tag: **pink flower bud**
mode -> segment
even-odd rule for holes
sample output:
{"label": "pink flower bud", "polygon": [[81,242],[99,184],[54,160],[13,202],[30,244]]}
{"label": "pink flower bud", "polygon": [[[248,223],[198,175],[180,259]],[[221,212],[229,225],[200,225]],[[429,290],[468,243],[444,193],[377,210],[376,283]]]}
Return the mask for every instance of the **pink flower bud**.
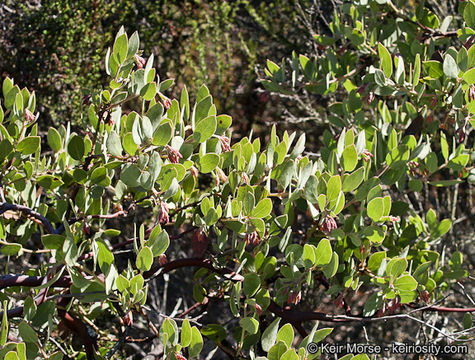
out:
{"label": "pink flower bud", "polygon": [[134,55],[134,60],[138,68],[141,69],[145,66],[146,62],[146,61],[143,57],[136,55]]}
{"label": "pink flower bud", "polygon": [[373,158],[373,154],[369,151],[370,150],[364,149],[361,155],[362,155],[363,158],[365,162],[367,162]]}
{"label": "pink flower bud", "polygon": [[337,228],[338,227],[336,222],[334,218],[332,216],[328,215],[324,218],[324,219],[320,228],[325,234],[329,234],[332,230]]}
{"label": "pink flower bud", "polygon": [[400,309],[400,302],[398,297],[392,299],[388,305],[387,309],[390,314],[394,313],[399,307]]}
{"label": "pink flower bud", "polygon": [[262,309],[260,305],[258,304],[255,305],[256,312],[258,316],[262,316]]}
{"label": "pink flower bud", "polygon": [[28,109],[26,109],[25,112],[25,117],[28,123],[32,123],[35,119],[35,117],[33,113]]}
{"label": "pink flower bud", "polygon": [[198,228],[194,233],[192,239],[192,248],[194,256],[199,258],[203,257],[203,256],[207,249],[209,244],[209,240],[202,228]]}
{"label": "pink flower bud", "polygon": [[227,181],[227,177],[222,169],[218,167],[216,170],[217,170],[218,177],[221,182],[221,183],[225,183]]}
{"label": "pink flower bud", "polygon": [[133,315],[131,310],[129,310],[126,314],[123,319],[123,323],[127,326],[133,326]]}
{"label": "pink flower bud", "polygon": [[161,224],[165,224],[169,222],[169,210],[165,202],[161,202],[158,214],[158,219]]}
{"label": "pink flower bud", "polygon": [[401,218],[390,215],[389,217],[388,215],[388,220],[392,223],[398,222],[401,220],[399,219]]}
{"label": "pink flower bud", "polygon": [[246,233],[245,238],[247,245],[251,245],[251,244],[255,246],[259,244],[261,240],[259,233],[255,230],[250,233]]}
{"label": "pink flower bud", "polygon": [[220,141],[222,151],[225,152],[231,151],[230,143],[230,139],[228,137],[224,136],[219,136],[219,143]]}
{"label": "pink flower bud", "polygon": [[171,105],[172,107],[172,102],[169,98],[165,97],[162,100],[162,104],[163,106],[166,110],[170,109]]}
{"label": "pink flower bud", "polygon": [[426,303],[429,302],[430,298],[430,295],[428,291],[426,290],[425,290],[421,292],[420,295],[421,300]]}
{"label": "pink flower bud", "polygon": [[91,230],[90,226],[86,223],[84,223],[83,226],[83,231],[86,236],[86,237],[90,237],[91,235]]}
{"label": "pink flower bud", "polygon": [[198,176],[198,169],[197,171],[196,167],[192,166],[190,168],[190,172],[194,178],[197,178]]}
{"label": "pink flower bud", "polygon": [[288,296],[287,301],[287,303],[288,305],[293,304],[295,305],[299,303],[301,299],[301,293],[300,291],[296,292],[295,291],[291,291]]}
{"label": "pink flower bud", "polygon": [[168,263],[168,260],[166,255],[165,254],[161,254],[160,256],[159,254],[159,265],[162,266],[163,266]]}
{"label": "pink flower bud", "polygon": [[168,153],[168,159],[169,159],[171,163],[178,163],[178,159],[182,158],[182,157],[181,153],[177,150],[168,145],[166,145],[167,155]]}
{"label": "pink flower bud", "polygon": [[375,97],[375,96],[373,92],[369,92],[368,94],[363,97],[363,101],[365,101],[368,105],[371,104]]}
{"label": "pink flower bud", "polygon": [[175,354],[175,358],[178,360],[187,360],[187,358],[180,354],[176,353]]}
{"label": "pink flower bud", "polygon": [[471,102],[471,101],[475,100],[475,86],[473,85],[471,85],[469,89],[468,96],[468,101]]}
{"label": "pink flower bud", "polygon": [[249,185],[249,179],[248,175],[244,172],[242,174],[242,182],[248,185]]}

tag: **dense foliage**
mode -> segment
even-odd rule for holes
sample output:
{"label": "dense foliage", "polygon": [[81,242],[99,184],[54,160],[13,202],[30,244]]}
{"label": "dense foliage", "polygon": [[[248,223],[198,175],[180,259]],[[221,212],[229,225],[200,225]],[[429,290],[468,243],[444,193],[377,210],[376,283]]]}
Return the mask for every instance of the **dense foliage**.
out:
{"label": "dense foliage", "polygon": [[[3,81],[0,114],[0,243],[6,273],[0,277],[1,323],[0,356],[9,359],[112,358],[130,344],[155,344],[152,355],[169,359],[204,357],[212,352],[235,359],[310,359],[322,356],[309,343],[332,339],[332,323],[366,324],[395,318],[402,322],[414,321],[434,331],[428,340],[454,344],[469,344],[473,309],[465,306],[463,294],[453,300],[451,307],[441,305],[455,281],[461,285],[471,269],[464,265],[463,251],[447,240],[455,219],[458,191],[472,201],[473,165],[473,139],[475,92],[475,2],[461,2],[457,17],[442,19],[422,4],[412,13],[386,0],[369,1],[361,0],[339,6],[327,32],[314,34],[314,54],[295,54],[289,59],[267,61],[265,86],[268,91],[298,104],[304,117],[310,116],[319,130],[313,133],[279,132],[274,125],[266,137],[242,136],[232,142],[232,117],[219,113],[209,89],[204,84],[193,94],[182,86],[175,99],[164,94],[175,84],[154,66],[157,58],[148,49],[140,50],[139,34],[121,28],[104,57],[105,80],[94,71],[90,76],[105,85],[82,95],[82,121],[66,119],[57,126],[41,129],[35,93],[7,78]],[[465,314],[455,328],[446,328],[415,316],[423,313]],[[440,188],[456,188],[450,211],[437,208],[437,199],[429,197]],[[212,303],[220,313],[211,320],[199,311]],[[322,143],[317,153],[306,151],[308,140]],[[368,359],[366,354],[349,354],[344,359]],[[188,271],[168,282],[173,271]],[[314,293],[324,287],[323,297],[316,300]],[[178,302],[166,306],[167,297]],[[422,193],[429,201],[419,201]]]}

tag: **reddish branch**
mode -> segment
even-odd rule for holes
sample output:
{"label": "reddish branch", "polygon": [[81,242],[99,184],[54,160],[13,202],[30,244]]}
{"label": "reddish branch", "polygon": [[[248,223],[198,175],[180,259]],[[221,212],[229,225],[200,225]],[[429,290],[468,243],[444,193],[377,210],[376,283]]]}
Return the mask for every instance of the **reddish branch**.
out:
{"label": "reddish branch", "polygon": [[84,345],[88,360],[94,360],[95,358],[94,354],[98,347],[96,340],[91,334],[89,330],[82,320],[72,315],[65,310],[70,300],[69,298],[61,298],[57,304],[58,309],[58,313],[61,318],[62,323],[71,331],[75,334],[80,337]]}
{"label": "reddish branch", "polygon": [[47,232],[51,234],[56,233],[56,231],[50,222],[44,216],[37,212],[25,206],[21,205],[12,204],[4,202],[0,203],[0,216],[7,211],[17,211],[22,213],[39,221],[42,226],[44,227]]}

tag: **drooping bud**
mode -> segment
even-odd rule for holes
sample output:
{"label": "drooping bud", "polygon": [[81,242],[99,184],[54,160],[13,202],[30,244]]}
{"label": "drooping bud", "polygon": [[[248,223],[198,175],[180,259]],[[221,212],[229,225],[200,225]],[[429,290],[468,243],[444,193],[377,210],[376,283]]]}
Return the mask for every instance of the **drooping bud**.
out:
{"label": "drooping bud", "polygon": [[190,168],[190,172],[193,177],[196,178],[198,177],[198,171],[196,167],[192,166]]}
{"label": "drooping bud", "polygon": [[256,312],[258,316],[262,316],[262,309],[260,305],[258,304],[255,305]]}
{"label": "drooping bud", "polygon": [[32,123],[35,119],[35,117],[33,113],[28,109],[26,109],[25,112],[25,116],[26,120],[28,123]]}
{"label": "drooping bud", "polygon": [[172,106],[172,102],[169,98],[164,96],[162,99],[162,103],[163,107],[167,110]]}
{"label": "drooping bud", "polygon": [[372,103],[375,97],[375,96],[373,92],[370,92],[363,97],[363,101],[365,101],[368,105]]}
{"label": "drooping bud", "polygon": [[178,163],[178,159],[182,158],[182,157],[181,153],[177,150],[168,145],[166,145],[166,147],[168,158],[169,159],[171,163]]}
{"label": "drooping bud", "polygon": [[129,326],[133,326],[133,315],[131,310],[129,310],[123,318],[123,321],[124,325]]}
{"label": "drooping bud", "polygon": [[429,302],[430,299],[430,295],[428,291],[426,290],[425,290],[420,293],[421,300],[426,303]]}
{"label": "drooping bud", "polygon": [[225,183],[227,181],[227,177],[224,172],[221,168],[217,167],[216,169],[219,179],[222,182],[220,183]]}
{"label": "drooping bud", "polygon": [[400,220],[400,218],[399,217],[395,217],[395,216],[390,215],[389,214],[388,219],[391,223],[399,222]]}
{"label": "drooping bud", "polygon": [[400,302],[398,297],[396,297],[390,301],[388,305],[387,309],[390,314],[394,313],[400,306]]}
{"label": "drooping bud", "polygon": [[460,127],[457,131],[458,138],[457,139],[458,143],[461,143],[465,140],[466,134],[464,130],[464,127]]}
{"label": "drooping bud", "polygon": [[367,162],[373,158],[373,154],[368,150],[366,149],[365,148],[361,154],[365,162]]}
{"label": "drooping bud", "polygon": [[223,152],[226,152],[231,151],[230,143],[230,139],[228,137],[224,136],[219,136],[218,138],[221,145],[221,148]]}
{"label": "drooping bud", "polygon": [[160,223],[161,224],[165,224],[169,222],[169,210],[165,202],[161,202],[158,214],[158,219]]}
{"label": "drooping bud", "polygon": [[175,358],[178,360],[187,360],[187,358],[182,355],[178,353],[175,353]]}
{"label": "drooping bud", "polygon": [[244,172],[242,174],[242,182],[248,185],[249,185],[249,179],[248,175]]}
{"label": "drooping bud", "polygon": [[90,226],[86,223],[84,223],[83,226],[83,231],[87,238],[89,238],[91,235],[91,230]]}
{"label": "drooping bud", "polygon": [[287,303],[288,305],[293,304],[295,305],[299,303],[301,299],[301,291],[295,292],[297,291],[291,291],[288,296],[287,299]]}
{"label": "drooping bud", "polygon": [[261,240],[259,233],[255,230],[249,233],[246,233],[244,240],[246,241],[247,245],[251,245],[251,244],[255,246],[259,244]]}
{"label": "drooping bud", "polygon": [[332,230],[337,228],[338,227],[336,222],[334,218],[332,216],[328,215],[324,218],[324,219],[320,228],[325,234],[329,234]]}
{"label": "drooping bud", "polygon": [[468,96],[468,101],[471,102],[471,101],[475,100],[475,86],[473,85],[471,85],[469,89]]}
{"label": "drooping bud", "polygon": [[209,240],[204,231],[203,228],[198,228],[194,233],[192,239],[192,248],[194,256],[199,258],[203,257],[203,256],[207,249],[209,244]]}
{"label": "drooping bud", "polygon": [[161,254],[160,256],[159,254],[159,265],[162,266],[163,266],[168,263],[168,260],[166,255],[165,254]]}
{"label": "drooping bud", "polygon": [[136,55],[134,55],[134,60],[138,68],[141,69],[146,65],[146,61],[143,57]]}
{"label": "drooping bud", "polygon": [[342,307],[344,306],[343,297],[341,294],[334,300],[334,304],[337,308]]}

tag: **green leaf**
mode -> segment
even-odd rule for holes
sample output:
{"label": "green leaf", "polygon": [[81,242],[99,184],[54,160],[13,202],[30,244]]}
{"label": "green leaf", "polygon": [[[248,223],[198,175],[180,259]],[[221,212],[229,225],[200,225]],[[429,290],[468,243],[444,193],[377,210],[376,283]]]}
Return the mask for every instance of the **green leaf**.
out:
{"label": "green leaf", "polygon": [[329,240],[324,238],[324,239],[320,240],[320,241],[315,251],[316,258],[315,262],[315,266],[320,266],[328,264],[331,261],[332,257],[332,249]]}
{"label": "green leaf", "polygon": [[214,170],[217,166],[219,162],[219,157],[217,154],[213,153],[209,153],[199,158],[197,164],[198,166],[198,170],[202,173],[208,173]]}
{"label": "green leaf", "polygon": [[18,254],[22,248],[22,245],[20,244],[15,243],[11,243],[7,245],[3,245],[1,248],[1,251],[4,255],[11,256]]}
{"label": "green leaf", "polygon": [[239,322],[240,326],[247,332],[250,334],[256,334],[259,328],[259,322],[255,319],[251,317],[243,317],[245,318],[241,318]]}
{"label": "green leaf", "polygon": [[111,131],[107,139],[106,146],[111,155],[118,156],[122,155],[122,148],[120,136],[113,130],[114,131]]}
{"label": "green leaf", "polygon": [[182,347],[187,347],[191,344],[192,336],[192,329],[191,327],[188,319],[185,319],[183,322],[181,332],[181,342],[180,342]]}
{"label": "green leaf", "polygon": [[384,209],[384,201],[382,197],[376,197],[369,202],[367,206],[367,212],[369,217],[375,222],[379,221],[383,215]]}
{"label": "green leaf", "polygon": [[214,116],[209,116],[205,118],[196,124],[193,136],[194,136],[194,139],[200,143],[202,143],[212,136],[215,132],[217,127],[217,123],[216,116],[212,115]]}
{"label": "green leaf", "polygon": [[331,177],[328,181],[327,186],[327,198],[328,202],[336,201],[337,200],[341,190],[341,180],[340,176],[336,175]]}
{"label": "green leaf", "polygon": [[51,127],[48,129],[47,140],[48,144],[53,151],[56,152],[60,151],[62,147],[61,137],[59,133],[55,128]]}
{"label": "green leaf", "polygon": [[38,341],[38,336],[34,329],[27,323],[27,322],[23,321],[18,325],[18,330],[20,335],[25,342],[30,343],[35,343],[35,345]]}
{"label": "green leaf", "polygon": [[447,77],[456,79],[458,75],[459,71],[458,65],[457,64],[453,57],[448,54],[446,54],[443,64],[443,71],[444,73]]}
{"label": "green leaf", "polygon": [[294,339],[294,332],[293,328],[291,324],[285,324],[278,332],[276,339],[276,342],[282,341],[288,346],[286,347],[291,347],[292,343]]}
{"label": "green leaf", "polygon": [[128,164],[127,163],[121,172],[120,177],[121,181],[128,186],[133,187],[135,187],[139,185],[139,180],[141,173],[140,169],[134,164]]}
{"label": "green leaf", "polygon": [[153,82],[146,84],[140,91],[140,95],[142,96],[144,100],[148,101],[152,100],[155,96],[157,92],[156,85],[154,82]]}
{"label": "green leaf", "polygon": [[137,52],[139,48],[140,42],[139,35],[137,31],[135,31],[131,36],[128,42],[127,56],[127,59],[132,58]]}
{"label": "green leaf", "polygon": [[167,144],[168,144],[172,137],[173,133],[173,128],[171,123],[167,121],[156,128],[155,132],[153,133],[153,137],[152,144],[158,146],[163,146]]}
{"label": "green leaf", "polygon": [[250,216],[257,218],[264,218],[266,217],[271,213],[272,209],[272,203],[271,199],[267,198],[263,199],[262,199],[252,211]]}
{"label": "green leaf", "polygon": [[346,147],[342,154],[343,162],[343,167],[346,172],[350,172],[353,171],[357,164],[358,160],[358,156],[357,151],[355,145],[354,146],[353,144]]}
{"label": "green leaf", "polygon": [[440,78],[444,73],[442,65],[439,61],[433,60],[423,61],[424,69],[425,73],[431,78],[436,79]]}
{"label": "green leaf", "polygon": [[48,249],[58,250],[63,248],[65,237],[64,235],[54,234],[46,234],[41,237],[41,240],[45,248]]}
{"label": "green leaf", "polygon": [[195,357],[199,355],[203,347],[203,340],[200,332],[197,327],[193,327],[192,329],[192,333],[191,342],[188,350],[189,358],[191,358]]}
{"label": "green leaf", "polygon": [[5,344],[7,340],[8,330],[9,329],[8,322],[7,312],[8,308],[8,301],[4,299],[3,304],[3,313],[1,326],[0,331],[0,345],[2,348]]}
{"label": "green leaf", "polygon": [[471,85],[475,83],[475,68],[473,68],[464,73],[463,77],[464,81]]}
{"label": "green leaf", "polygon": [[129,133],[126,133],[123,139],[123,144],[122,144],[125,151],[130,155],[134,156],[138,148],[133,139],[133,136],[131,132],[127,132]]}
{"label": "green leaf", "polygon": [[407,266],[407,259],[403,258],[392,258],[387,265],[386,269],[386,273],[392,277],[392,278],[396,278],[398,277],[406,270]]}
{"label": "green leaf", "polygon": [[412,81],[413,87],[417,86],[417,85],[419,82],[421,70],[421,64],[420,55],[418,52],[416,55],[414,66],[414,72]]}
{"label": "green leaf", "polygon": [[271,347],[275,344],[279,328],[280,318],[277,318],[265,329],[262,335],[261,340],[261,345],[263,350],[267,352],[269,351]]}
{"label": "green leaf", "polygon": [[141,271],[146,271],[150,270],[151,267],[153,262],[153,255],[152,251],[149,247],[145,246],[140,250],[140,251],[138,255],[137,254],[136,264],[137,268]]}
{"label": "green leaf", "polygon": [[401,290],[411,291],[416,289],[417,287],[417,281],[410,275],[403,275],[399,277],[394,281],[394,285],[396,289]]}
{"label": "green leaf", "polygon": [[449,152],[448,147],[448,145],[445,133],[441,131],[440,134],[440,141],[442,154],[445,160],[447,160]]}
{"label": "green leaf", "polygon": [[71,157],[76,160],[82,160],[82,159],[84,155],[85,149],[84,141],[82,137],[75,135],[70,139],[70,140],[68,144],[68,152]]}
{"label": "green leaf", "polygon": [[349,192],[355,190],[362,182],[364,178],[365,172],[364,167],[362,167],[350,174],[344,174],[342,180],[343,178],[342,191],[345,192]]}
{"label": "green leaf", "polygon": [[380,43],[378,43],[378,52],[380,60],[380,66],[382,69],[387,78],[390,78],[392,74],[393,70],[393,68],[391,56],[388,50]]}
{"label": "green leaf", "polygon": [[474,4],[470,1],[471,2],[467,2],[467,4],[464,9],[463,16],[467,26],[475,30],[475,4]]}
{"label": "green leaf", "polygon": [[104,167],[99,167],[95,169],[94,169],[90,177],[91,184],[95,184],[100,185],[104,187],[109,186],[111,182],[110,178],[107,175],[107,169]]}
{"label": "green leaf", "polygon": [[251,297],[256,293],[259,288],[261,284],[259,276],[255,273],[249,273],[244,276],[243,287],[244,293],[247,297]]}
{"label": "green leaf", "polygon": [[40,137],[38,136],[31,136],[24,138],[17,146],[17,151],[21,152],[24,155],[29,155],[34,153],[39,149],[40,145]]}
{"label": "green leaf", "polygon": [[156,226],[152,231],[149,237],[149,239],[146,243],[147,246],[151,248],[154,258],[164,253],[168,249],[170,242],[168,234],[165,230],[159,231],[161,230],[159,226]]}
{"label": "green leaf", "polygon": [[126,34],[121,34],[123,35],[118,36],[115,41],[113,47],[113,54],[118,57],[117,58],[120,64],[121,63],[126,59],[127,51],[127,38]]}

